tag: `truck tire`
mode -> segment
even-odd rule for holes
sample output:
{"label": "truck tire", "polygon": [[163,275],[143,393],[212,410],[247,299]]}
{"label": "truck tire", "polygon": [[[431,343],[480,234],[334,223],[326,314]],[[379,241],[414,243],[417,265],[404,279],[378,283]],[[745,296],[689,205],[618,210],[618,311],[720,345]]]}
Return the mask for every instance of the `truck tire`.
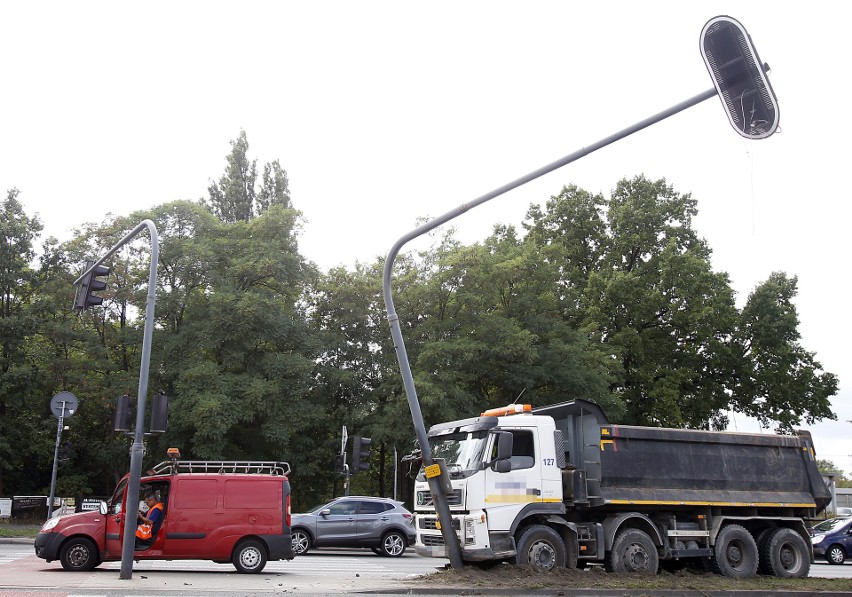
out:
{"label": "truck tire", "polygon": [[238,544],[233,553],[232,562],[238,572],[243,573],[258,573],[262,571],[265,566],[267,559],[266,549],[262,543],[256,540],[245,540]]}
{"label": "truck tire", "polygon": [[716,573],[727,577],[738,578],[752,577],[756,574],[759,562],[757,545],[753,536],[742,526],[735,524],[730,524],[722,528],[717,536],[714,548],[714,554],[711,560],[711,570]]}
{"label": "truck tire", "polygon": [[811,548],[797,532],[789,528],[777,528],[764,540],[760,553],[761,562],[769,573],[777,577],[786,578],[807,576],[810,568],[810,556]]}
{"label": "truck tire", "polygon": [[85,537],[74,537],[66,542],[61,548],[60,553],[60,561],[63,568],[68,571],[88,571],[93,569],[99,562],[99,556],[97,548],[91,540]]}
{"label": "truck tire", "polygon": [[515,558],[516,565],[530,567],[540,571],[546,571],[565,566],[566,558],[566,546],[558,533],[551,528],[543,525],[531,525],[522,532],[517,541],[517,554]]}
{"label": "truck tire", "polygon": [[605,567],[608,571],[620,573],[639,573],[656,575],[659,567],[659,555],[655,545],[647,533],[639,529],[633,528],[624,528],[619,533],[614,542],[613,547],[605,562]]}
{"label": "truck tire", "polygon": [[311,542],[311,538],[307,531],[300,529],[293,529],[291,535],[292,547],[295,555],[304,555],[309,551],[312,545]]}

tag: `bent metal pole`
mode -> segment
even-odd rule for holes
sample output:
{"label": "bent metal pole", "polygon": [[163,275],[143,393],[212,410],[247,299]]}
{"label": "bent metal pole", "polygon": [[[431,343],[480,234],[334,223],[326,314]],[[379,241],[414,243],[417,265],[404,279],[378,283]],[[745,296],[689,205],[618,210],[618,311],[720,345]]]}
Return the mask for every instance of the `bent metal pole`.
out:
{"label": "bent metal pole", "polygon": [[[406,350],[392,296],[391,281],[394,261],[402,247],[408,242],[432,230],[477,206],[572,162],[658,122],[717,95],[717,90],[712,88],[659,113],[538,169],[453,210],[429,221],[400,238],[392,247],[385,261],[383,275],[383,294],[393,341],[418,441],[421,449],[424,467],[434,464]],[[447,499],[441,488],[440,480],[435,476],[426,475],[433,498],[448,557],[453,568],[463,568],[463,563],[458,539],[452,527],[452,520]]]}
{"label": "bent metal pole", "polygon": [[124,529],[123,533],[121,565],[119,579],[132,579],[133,552],[136,526],[136,514],[141,475],[144,450],[144,421],[150,361],[151,342],[155,310],[156,285],[158,256],[158,233],[153,221],[145,219],[86,270],[73,284],[78,284],[87,273],[93,270],[144,229],[149,231],[151,251],[147,297],[139,381],[138,387],[136,420],[133,441],[130,448],[130,469],[126,494]]}

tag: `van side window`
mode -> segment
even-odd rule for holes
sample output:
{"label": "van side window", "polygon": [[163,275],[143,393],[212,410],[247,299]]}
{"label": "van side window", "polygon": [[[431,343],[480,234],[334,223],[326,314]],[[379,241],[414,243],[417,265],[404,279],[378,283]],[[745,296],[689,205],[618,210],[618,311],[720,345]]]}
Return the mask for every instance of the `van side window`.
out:
{"label": "van side window", "polygon": [[513,430],[513,447],[512,454],[510,461],[513,470],[529,468],[533,467],[535,463],[535,457],[534,440],[532,431],[524,430]]}
{"label": "van side window", "polygon": [[108,512],[111,514],[119,514],[122,510],[122,499],[129,479],[123,479],[116,488],[116,489],[109,503],[109,507]]}

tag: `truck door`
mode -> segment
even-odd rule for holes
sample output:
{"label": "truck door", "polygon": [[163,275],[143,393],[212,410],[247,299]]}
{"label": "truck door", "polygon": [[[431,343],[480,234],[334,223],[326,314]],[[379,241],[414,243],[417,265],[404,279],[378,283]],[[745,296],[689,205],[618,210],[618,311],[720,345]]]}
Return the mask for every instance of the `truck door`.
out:
{"label": "truck door", "polygon": [[[508,530],[513,522],[518,511],[528,504],[542,502],[541,464],[537,455],[536,429],[506,429],[513,434],[513,448],[510,460],[511,468],[509,472],[499,473],[490,468],[486,470],[485,491],[485,503],[489,519],[489,527],[493,530]],[[496,456],[496,439],[495,441],[494,456]]]}
{"label": "truck door", "polygon": [[107,513],[105,523],[105,550],[107,557],[121,558],[123,532],[124,534],[126,488],[128,481],[126,477],[120,481],[107,505]]}

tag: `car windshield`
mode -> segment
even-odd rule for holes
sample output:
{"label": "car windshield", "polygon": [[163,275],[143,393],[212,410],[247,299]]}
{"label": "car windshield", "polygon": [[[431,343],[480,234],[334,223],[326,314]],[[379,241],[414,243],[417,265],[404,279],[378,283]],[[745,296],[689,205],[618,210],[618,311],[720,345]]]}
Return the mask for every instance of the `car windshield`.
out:
{"label": "car windshield", "polygon": [[450,473],[466,471],[474,471],[479,470],[484,457],[488,435],[488,431],[475,431],[477,432],[456,433],[434,436],[429,438],[433,458],[444,459]]}
{"label": "car windshield", "polygon": [[833,519],[827,520],[813,527],[814,531],[819,532],[829,532],[833,531],[838,530],[844,525],[849,524],[852,520],[839,518],[835,518]]}

